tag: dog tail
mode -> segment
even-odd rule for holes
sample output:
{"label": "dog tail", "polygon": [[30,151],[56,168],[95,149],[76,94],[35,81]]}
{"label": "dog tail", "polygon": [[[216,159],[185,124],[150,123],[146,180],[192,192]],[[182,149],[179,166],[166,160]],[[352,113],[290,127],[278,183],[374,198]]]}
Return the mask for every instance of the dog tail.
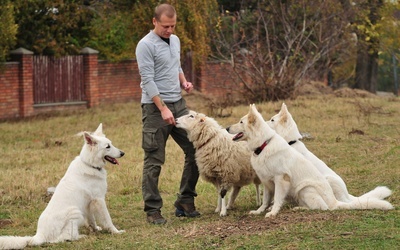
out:
{"label": "dog tail", "polygon": [[356,198],[350,202],[349,203],[338,201],[338,209],[359,209],[364,210],[369,209],[367,210],[373,209],[386,210],[390,210],[394,209],[393,205],[387,201],[376,198],[370,198],[362,197],[364,198],[359,197],[357,198]]}
{"label": "dog tail", "polygon": [[359,197],[360,198],[375,198],[383,200],[384,199],[388,197],[392,194],[392,191],[388,188],[385,186],[379,186],[374,189],[366,193]]}
{"label": "dog tail", "polygon": [[0,249],[22,249],[24,248],[29,244],[33,237],[27,236],[23,237],[15,236],[1,236],[0,239]]}

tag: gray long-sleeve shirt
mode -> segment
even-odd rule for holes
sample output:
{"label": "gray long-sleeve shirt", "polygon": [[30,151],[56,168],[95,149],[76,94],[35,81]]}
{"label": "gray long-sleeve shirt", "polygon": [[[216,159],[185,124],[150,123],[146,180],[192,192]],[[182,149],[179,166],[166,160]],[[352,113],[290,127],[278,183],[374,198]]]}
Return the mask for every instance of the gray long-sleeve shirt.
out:
{"label": "gray long-sleeve shirt", "polygon": [[180,63],[180,39],[175,35],[171,35],[169,45],[151,30],[147,35],[140,40],[136,48],[136,57],[141,78],[141,82],[142,94],[141,103],[153,103],[152,98],[157,95],[160,95],[161,99],[166,103],[176,102],[182,98],[181,93],[181,89],[179,79],[179,73],[183,73]]}

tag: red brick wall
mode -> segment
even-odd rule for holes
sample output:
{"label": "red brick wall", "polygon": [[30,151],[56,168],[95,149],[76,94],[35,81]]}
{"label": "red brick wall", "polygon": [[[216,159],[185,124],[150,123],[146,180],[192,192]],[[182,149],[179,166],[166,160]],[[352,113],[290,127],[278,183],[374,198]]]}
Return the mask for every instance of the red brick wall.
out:
{"label": "red brick wall", "polygon": [[15,118],[19,117],[19,74],[19,63],[15,62],[11,62],[5,64],[1,66],[0,71],[0,118]]}
{"label": "red brick wall", "polygon": [[[139,102],[141,98],[140,77],[135,59],[116,63],[112,63],[105,61],[98,61],[96,53],[84,54],[84,65],[87,103],[87,107],[93,107],[100,104],[135,101]],[[82,105],[66,105],[62,103],[54,106],[38,107],[34,107],[33,103],[32,62],[31,55],[24,55],[19,58],[17,62],[6,63],[4,68],[0,73],[0,120],[14,118],[25,117],[49,111],[72,109],[81,108],[86,108]],[[207,62],[200,70],[197,75],[196,84],[195,88],[205,94],[218,98],[225,98],[228,93],[234,94],[238,92],[238,85],[233,73],[230,65],[213,62]]]}
{"label": "red brick wall", "polygon": [[239,85],[234,73],[230,64],[226,63],[214,62],[208,62],[200,68],[199,77],[197,89],[203,93],[210,95],[216,98],[226,97],[227,94],[232,94],[237,93],[237,89]]}
{"label": "red brick wall", "polygon": [[136,60],[128,60],[122,62],[116,63],[112,63],[105,61],[99,61],[98,68],[99,94],[99,102],[102,103],[127,102],[130,101],[140,101],[141,97],[140,78],[138,70]]}

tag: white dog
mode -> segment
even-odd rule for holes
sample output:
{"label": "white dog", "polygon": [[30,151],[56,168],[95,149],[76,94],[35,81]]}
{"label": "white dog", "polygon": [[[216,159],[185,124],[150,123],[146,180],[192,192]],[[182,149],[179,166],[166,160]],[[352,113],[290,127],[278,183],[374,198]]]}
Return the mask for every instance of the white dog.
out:
{"label": "white dog", "polygon": [[122,230],[118,230],[113,224],[105,202],[105,197],[107,189],[106,172],[104,168],[107,161],[113,164],[119,164],[115,158],[121,158],[125,153],[113,146],[110,140],[106,138],[102,131],[102,123],[94,133],[82,132],[84,139],[84,145],[79,155],[71,163],[67,171],[57,186],[53,195],[46,208],[39,217],[36,235],[32,237],[4,236],[0,236],[0,249],[21,249],[29,245],[33,246],[45,243],[53,243],[77,240],[85,235],[79,235],[78,228],[84,225],[89,227],[94,230],[102,230],[96,225],[96,220],[107,230],[113,233],[119,234],[125,232]]}
{"label": "white dog", "polygon": [[[330,168],[321,160],[311,152],[307,148],[301,140],[302,136],[299,131],[297,125],[292,116],[289,112],[286,105],[283,102],[280,112],[272,117],[267,123],[272,128],[289,143],[292,147],[305,156],[305,158],[311,161],[321,174],[325,177],[332,188],[337,200],[345,202],[349,202],[357,198],[349,194],[345,183],[341,177]],[[384,186],[380,186],[361,196],[362,198],[371,197],[383,199],[391,195],[391,190]]]}
{"label": "white dog", "polygon": [[[328,182],[309,160],[293,148],[266,123],[254,104],[250,106],[249,113],[241,119],[239,123],[232,125],[229,129],[229,133],[236,133],[233,140],[246,140],[249,148],[253,153],[251,157],[251,162],[253,167],[263,184],[270,185],[272,181],[275,186],[274,201],[271,211],[266,214],[266,217],[276,216],[285,200],[288,196],[293,198],[302,208],[327,210],[344,209],[377,209],[388,210],[394,208],[389,202],[375,198],[358,198],[351,202],[347,203],[339,201],[335,198],[333,191]],[[263,204],[258,210],[252,213],[261,213],[268,205],[270,197],[264,197]]]}
{"label": "white dog", "polygon": [[[191,111],[188,115],[183,116],[176,119],[176,127],[184,129],[188,133],[188,138],[193,144],[196,150],[195,154],[200,176],[206,181],[211,183],[216,186],[218,194],[218,202],[215,212],[220,213],[220,216],[227,216],[227,209],[232,208],[235,200],[241,188],[252,183],[256,184],[257,200],[257,204],[260,205],[259,194],[259,184],[261,183],[251,166],[250,159],[251,152],[247,148],[246,143],[236,143],[232,140],[232,136],[213,119],[202,114]],[[227,207],[225,201],[225,194],[233,187]]]}

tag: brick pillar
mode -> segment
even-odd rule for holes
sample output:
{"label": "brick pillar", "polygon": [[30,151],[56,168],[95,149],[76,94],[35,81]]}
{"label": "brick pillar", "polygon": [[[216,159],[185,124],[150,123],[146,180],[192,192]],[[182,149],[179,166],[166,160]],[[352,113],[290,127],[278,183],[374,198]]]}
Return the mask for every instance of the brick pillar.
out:
{"label": "brick pillar", "polygon": [[18,87],[19,91],[19,117],[25,117],[30,116],[34,114],[34,110],[33,106],[34,102],[33,93],[33,52],[22,48],[18,48],[18,49],[11,51],[10,54],[13,60],[19,62],[19,73],[18,71],[19,85]]}
{"label": "brick pillar", "polygon": [[90,48],[86,47],[79,52],[84,56],[83,60],[84,74],[84,80],[85,92],[87,103],[88,108],[97,106],[100,103],[99,98],[99,93],[98,70],[98,51]]}

